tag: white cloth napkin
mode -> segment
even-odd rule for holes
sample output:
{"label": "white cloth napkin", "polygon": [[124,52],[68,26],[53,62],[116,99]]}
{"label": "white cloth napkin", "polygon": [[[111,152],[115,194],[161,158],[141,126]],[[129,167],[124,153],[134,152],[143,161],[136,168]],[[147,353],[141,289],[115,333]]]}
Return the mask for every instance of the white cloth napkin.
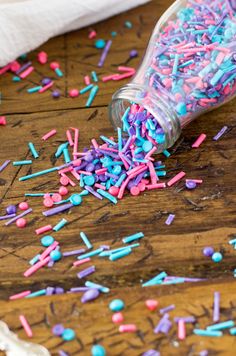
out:
{"label": "white cloth napkin", "polygon": [[0,66],[4,66],[15,59],[22,54],[30,51],[38,47],[50,38],[60,34],[86,26],[147,2],[150,0],[0,0]]}

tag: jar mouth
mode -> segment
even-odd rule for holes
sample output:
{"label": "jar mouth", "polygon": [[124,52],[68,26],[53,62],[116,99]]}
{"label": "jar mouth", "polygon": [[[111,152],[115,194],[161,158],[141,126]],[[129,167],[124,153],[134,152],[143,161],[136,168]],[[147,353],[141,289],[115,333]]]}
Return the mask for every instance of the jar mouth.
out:
{"label": "jar mouth", "polygon": [[181,128],[179,120],[177,116],[167,103],[162,97],[158,97],[152,89],[143,87],[141,85],[133,83],[129,83],[114,93],[112,97],[112,100],[109,106],[109,115],[111,122],[115,129],[118,127],[122,127],[122,117],[126,109],[133,103],[137,104],[144,107],[147,111],[151,113],[163,130],[165,134],[166,139],[164,143],[157,145],[157,153],[163,152],[166,149],[172,146],[176,142],[179,137],[181,132]]}

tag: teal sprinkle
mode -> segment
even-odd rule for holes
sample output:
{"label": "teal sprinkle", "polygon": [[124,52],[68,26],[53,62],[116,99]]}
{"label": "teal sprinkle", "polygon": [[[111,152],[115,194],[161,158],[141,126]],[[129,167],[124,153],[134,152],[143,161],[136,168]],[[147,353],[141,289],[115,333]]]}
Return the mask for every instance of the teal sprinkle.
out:
{"label": "teal sprinkle", "polygon": [[90,107],[93,101],[94,100],[97,93],[99,89],[100,88],[96,85],[97,86],[94,86],[91,90],[90,94],[85,106],[88,107]]}
{"label": "teal sprinkle", "polygon": [[165,150],[162,152],[167,158],[170,157],[171,154],[166,150]]}
{"label": "teal sprinkle", "polygon": [[67,142],[62,144],[57,148],[56,154],[55,152],[55,157],[58,158],[60,157],[63,152],[64,149],[68,147],[69,143]]}
{"label": "teal sprinkle", "polygon": [[39,261],[41,255],[39,254],[38,254],[32,258],[29,262],[30,265],[33,265]]}
{"label": "teal sprinkle", "polygon": [[235,325],[234,321],[232,320],[227,321],[223,322],[208,326],[207,329],[207,330],[212,331],[225,329],[234,327]]}
{"label": "teal sprinkle", "polygon": [[83,94],[91,90],[94,86],[93,84],[89,84],[89,85],[85,87],[80,90],[80,94]]}
{"label": "teal sprinkle", "polygon": [[59,167],[54,167],[49,169],[48,169],[38,172],[25,176],[19,178],[19,181],[23,181],[36,177],[49,173],[53,172],[59,169],[57,168]]}
{"label": "teal sprinkle", "polygon": [[158,284],[161,284],[163,279],[166,277],[167,277],[166,271],[165,273],[164,271],[162,272],[150,280],[142,284],[142,287],[150,286]]}
{"label": "teal sprinkle", "polygon": [[132,249],[128,247],[127,248],[119,252],[112,254],[109,256],[109,260],[114,261],[118,259],[122,258],[132,253]]}
{"label": "teal sprinkle", "polygon": [[157,177],[162,177],[166,176],[166,171],[157,171],[156,173]]}
{"label": "teal sprinkle", "polygon": [[122,149],[122,131],[120,127],[117,128],[118,136],[118,150],[121,151]]}
{"label": "teal sprinkle", "polygon": [[236,327],[235,327],[233,328],[232,328],[229,330],[231,335],[235,336],[236,334]]}
{"label": "teal sprinkle", "polygon": [[26,298],[38,297],[39,296],[46,295],[46,289],[42,289],[42,290],[37,291],[30,294],[25,297]]}
{"label": "teal sprinkle", "polygon": [[20,82],[21,80],[21,78],[17,76],[14,76],[12,79],[13,82]]}
{"label": "teal sprinkle", "polygon": [[83,254],[76,258],[80,260],[87,258],[87,257],[91,257],[97,255],[99,255],[103,250],[104,249],[100,248],[99,249],[92,251],[88,253]]}
{"label": "teal sprinkle", "polygon": [[141,245],[138,243],[133,244],[128,246],[122,247],[115,249],[101,252],[99,255],[99,257],[106,257],[111,255],[112,254],[122,251],[127,249],[127,247],[132,248],[130,249],[138,247]]}
{"label": "teal sprinkle", "polygon": [[91,74],[92,78],[94,82],[98,82],[98,79],[96,71],[92,71]]}
{"label": "teal sprinkle", "polygon": [[87,236],[84,232],[80,232],[80,236],[82,239],[87,248],[89,249],[93,248],[93,246],[89,240]]}
{"label": "teal sprinkle", "polygon": [[101,286],[103,285],[98,284],[88,281],[86,281],[85,284],[85,286],[89,288],[93,288],[97,289],[103,293],[109,293],[110,289],[107,287]]}
{"label": "teal sprinkle", "polygon": [[130,21],[126,21],[125,23],[125,27],[131,29],[133,25],[132,24]]}
{"label": "teal sprinkle", "polygon": [[31,88],[27,89],[28,94],[29,93],[33,93],[38,92],[41,88],[42,90],[42,86],[38,86]]}
{"label": "teal sprinkle", "polygon": [[21,161],[15,161],[13,162],[13,166],[27,165],[32,164],[32,160],[23,160]]}
{"label": "teal sprinkle", "polygon": [[70,163],[71,162],[71,158],[70,157],[68,148],[64,148],[63,151],[63,152],[65,163]]}
{"label": "teal sprinkle", "polygon": [[84,176],[83,174],[80,174],[80,187],[84,187],[84,185],[85,185],[83,180]]}
{"label": "teal sprinkle", "polygon": [[66,225],[68,221],[67,220],[63,218],[64,219],[62,219],[57,223],[59,224],[56,224],[53,228],[53,230],[57,232],[58,231]]}
{"label": "teal sprinkle", "polygon": [[61,68],[57,68],[56,67],[55,72],[58,76],[59,77],[63,77],[63,74],[61,70],[59,69]]}
{"label": "teal sprinkle", "polygon": [[116,187],[120,187],[122,183],[125,179],[126,178],[126,174],[124,172],[124,175],[123,173],[115,184]]}
{"label": "teal sprinkle", "polygon": [[105,136],[101,135],[100,137],[103,141],[112,145],[112,146],[116,146],[116,143],[112,140],[108,138]]}
{"label": "teal sprinkle", "polygon": [[134,234],[126,237],[122,239],[123,243],[129,243],[133,241],[144,237],[144,234],[141,232]]}
{"label": "teal sprinkle", "polygon": [[29,148],[33,157],[36,159],[40,156],[39,155],[35,148],[34,144],[31,142],[29,142],[28,145]]}
{"label": "teal sprinkle", "polygon": [[193,332],[195,335],[204,336],[215,337],[219,337],[223,335],[221,331],[212,331],[200,329],[194,329]]}
{"label": "teal sprinkle", "polygon": [[98,189],[97,192],[101,195],[109,200],[114,204],[117,204],[117,199],[113,196],[107,192],[101,189]]}

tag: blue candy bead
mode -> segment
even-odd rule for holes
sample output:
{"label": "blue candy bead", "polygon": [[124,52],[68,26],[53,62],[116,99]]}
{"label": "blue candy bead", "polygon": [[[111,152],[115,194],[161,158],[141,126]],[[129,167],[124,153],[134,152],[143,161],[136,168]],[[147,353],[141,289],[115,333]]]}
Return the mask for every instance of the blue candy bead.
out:
{"label": "blue candy bead", "polygon": [[114,311],[112,312],[117,312],[123,310],[124,306],[125,306],[124,302],[120,299],[115,299],[111,302],[110,302],[109,306],[110,310]]}
{"label": "blue candy bead", "polygon": [[65,328],[62,334],[62,339],[65,341],[70,341],[75,339],[75,333],[73,329],[67,328],[66,330]]}
{"label": "blue candy bead", "polygon": [[106,354],[106,352],[103,346],[99,345],[94,345],[91,350],[92,356],[105,356]]}
{"label": "blue candy bead", "polygon": [[90,176],[84,176],[83,180],[84,180],[85,185],[91,186],[95,183],[95,179],[92,175]]}
{"label": "blue candy bead", "polygon": [[149,152],[152,148],[153,146],[151,142],[147,140],[142,144],[142,147],[144,151],[145,152]]}
{"label": "blue candy bead", "polygon": [[45,235],[42,239],[41,237],[41,243],[44,247],[48,247],[49,246],[54,242],[54,238],[52,236],[48,235],[46,237]]}
{"label": "blue candy bead", "polygon": [[61,259],[62,255],[60,251],[54,250],[50,253],[50,256],[53,261],[57,261]]}
{"label": "blue candy bead", "polygon": [[80,205],[82,201],[81,195],[77,193],[74,194],[73,193],[69,199],[72,205],[73,204],[75,206]]}
{"label": "blue candy bead", "polygon": [[98,39],[97,41],[96,39],[95,46],[97,49],[103,49],[104,48],[106,44],[105,40],[101,39]]}
{"label": "blue candy bead", "polygon": [[215,252],[214,254],[213,252],[212,259],[213,261],[217,263],[221,261],[223,258],[222,254],[219,252]]}

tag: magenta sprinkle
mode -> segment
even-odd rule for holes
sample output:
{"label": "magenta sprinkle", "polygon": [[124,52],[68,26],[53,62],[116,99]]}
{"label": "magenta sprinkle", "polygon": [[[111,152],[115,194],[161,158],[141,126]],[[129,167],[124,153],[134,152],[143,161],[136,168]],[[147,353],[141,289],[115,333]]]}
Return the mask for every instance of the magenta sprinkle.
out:
{"label": "magenta sprinkle", "polygon": [[220,140],[218,139],[220,138],[225,134],[228,129],[228,128],[229,127],[226,126],[222,127],[222,128],[213,138],[214,141]]}
{"label": "magenta sprinkle", "polygon": [[77,274],[77,276],[80,280],[81,279],[95,272],[95,266],[90,266],[92,267],[87,267],[89,268],[85,269]]}
{"label": "magenta sprinkle", "polygon": [[0,172],[2,172],[7,166],[11,161],[10,160],[6,160],[0,167]]}
{"label": "magenta sprinkle", "polygon": [[30,213],[31,211],[32,213],[32,208],[30,208],[26,210],[20,214],[14,217],[10,220],[5,223],[6,227],[7,226],[14,222],[20,218]]}

